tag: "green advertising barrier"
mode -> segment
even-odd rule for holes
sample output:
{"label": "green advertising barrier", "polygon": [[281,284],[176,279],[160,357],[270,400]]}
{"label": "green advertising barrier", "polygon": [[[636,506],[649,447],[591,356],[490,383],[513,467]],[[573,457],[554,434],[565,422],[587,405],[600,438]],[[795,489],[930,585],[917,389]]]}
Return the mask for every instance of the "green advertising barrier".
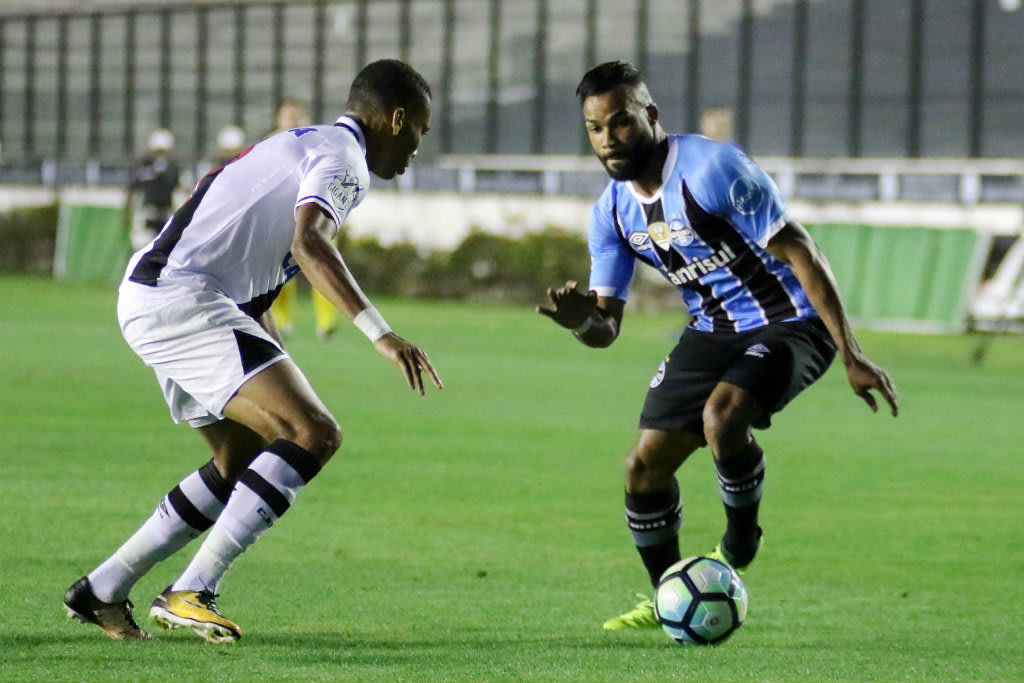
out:
{"label": "green advertising barrier", "polygon": [[123,223],[124,215],[123,208],[71,203],[63,203],[61,206],[54,260],[54,275],[56,279],[85,282],[118,283],[123,276],[125,267],[131,255],[131,245]]}
{"label": "green advertising barrier", "polygon": [[963,328],[970,294],[977,276],[979,249],[984,238],[974,230],[818,224],[807,228],[831,264],[850,317],[867,326],[888,327],[922,331]]}
{"label": "green advertising barrier", "polygon": [[[927,332],[964,329],[970,295],[978,278],[979,254],[984,251],[985,236],[971,229],[941,229],[921,227],[889,227],[848,224],[819,224],[808,226],[808,230],[831,264],[849,315],[859,326]],[[67,203],[62,205],[54,265],[54,276],[64,280],[115,283],[122,278],[131,250],[120,207]]]}

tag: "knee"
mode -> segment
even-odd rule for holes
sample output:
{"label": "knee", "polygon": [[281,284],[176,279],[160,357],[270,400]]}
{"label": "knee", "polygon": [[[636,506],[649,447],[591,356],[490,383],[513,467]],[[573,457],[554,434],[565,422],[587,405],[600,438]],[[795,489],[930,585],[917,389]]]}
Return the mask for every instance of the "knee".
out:
{"label": "knee", "polygon": [[741,396],[734,394],[713,395],[705,404],[702,416],[705,440],[717,456],[728,455],[723,451],[730,451],[732,446],[746,442],[746,436],[754,420],[755,406],[744,401]]}
{"label": "knee", "polygon": [[705,405],[702,416],[704,435],[705,439],[711,448],[717,452],[723,434],[727,431],[731,413],[726,402],[709,399]]}
{"label": "knee", "polygon": [[325,465],[340,448],[343,438],[342,431],[336,420],[329,413],[322,413],[308,417],[297,429],[292,439],[292,441],[312,454],[318,461],[321,466]]}
{"label": "knee", "polygon": [[642,443],[638,443],[626,457],[625,465],[628,490],[635,493],[642,493],[664,489],[667,481],[674,477],[674,468],[666,467],[656,450],[647,447]]}

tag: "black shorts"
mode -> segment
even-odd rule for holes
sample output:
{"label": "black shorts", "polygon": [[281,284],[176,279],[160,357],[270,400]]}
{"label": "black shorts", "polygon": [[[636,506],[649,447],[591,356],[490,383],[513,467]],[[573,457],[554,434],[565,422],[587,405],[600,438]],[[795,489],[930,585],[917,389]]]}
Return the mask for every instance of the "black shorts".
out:
{"label": "black shorts", "polygon": [[711,333],[687,328],[652,380],[639,421],[639,428],[665,430],[685,429],[699,433],[703,432],[703,409],[714,388],[722,381],[749,391],[760,403],[764,410],[763,417],[753,426],[763,429],[771,425],[771,415],[780,410],[799,393],[823,375],[835,356],[836,348],[824,325],[819,319],[768,324],[755,330],[737,333]]}

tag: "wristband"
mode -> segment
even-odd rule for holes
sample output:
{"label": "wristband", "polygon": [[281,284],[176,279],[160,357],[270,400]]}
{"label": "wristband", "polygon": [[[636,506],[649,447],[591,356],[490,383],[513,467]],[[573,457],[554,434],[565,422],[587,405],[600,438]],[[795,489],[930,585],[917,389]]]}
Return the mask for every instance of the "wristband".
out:
{"label": "wristband", "polygon": [[594,318],[593,314],[590,314],[581,325],[572,330],[573,334],[578,335],[576,336],[583,334],[587,331],[593,326],[594,322]]}
{"label": "wristband", "polygon": [[366,308],[354,317],[353,322],[373,343],[392,331],[390,327],[375,307],[371,305]]}

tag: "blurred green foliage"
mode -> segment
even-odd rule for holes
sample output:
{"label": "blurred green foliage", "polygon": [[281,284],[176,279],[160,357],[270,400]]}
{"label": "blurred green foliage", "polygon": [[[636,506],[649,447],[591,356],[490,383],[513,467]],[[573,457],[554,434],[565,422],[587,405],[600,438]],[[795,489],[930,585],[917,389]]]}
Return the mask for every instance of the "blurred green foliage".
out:
{"label": "blurred green foliage", "polygon": [[36,274],[46,274],[52,272],[59,208],[59,204],[55,203],[50,205],[39,207],[18,208],[0,213],[0,271],[18,272]]}

